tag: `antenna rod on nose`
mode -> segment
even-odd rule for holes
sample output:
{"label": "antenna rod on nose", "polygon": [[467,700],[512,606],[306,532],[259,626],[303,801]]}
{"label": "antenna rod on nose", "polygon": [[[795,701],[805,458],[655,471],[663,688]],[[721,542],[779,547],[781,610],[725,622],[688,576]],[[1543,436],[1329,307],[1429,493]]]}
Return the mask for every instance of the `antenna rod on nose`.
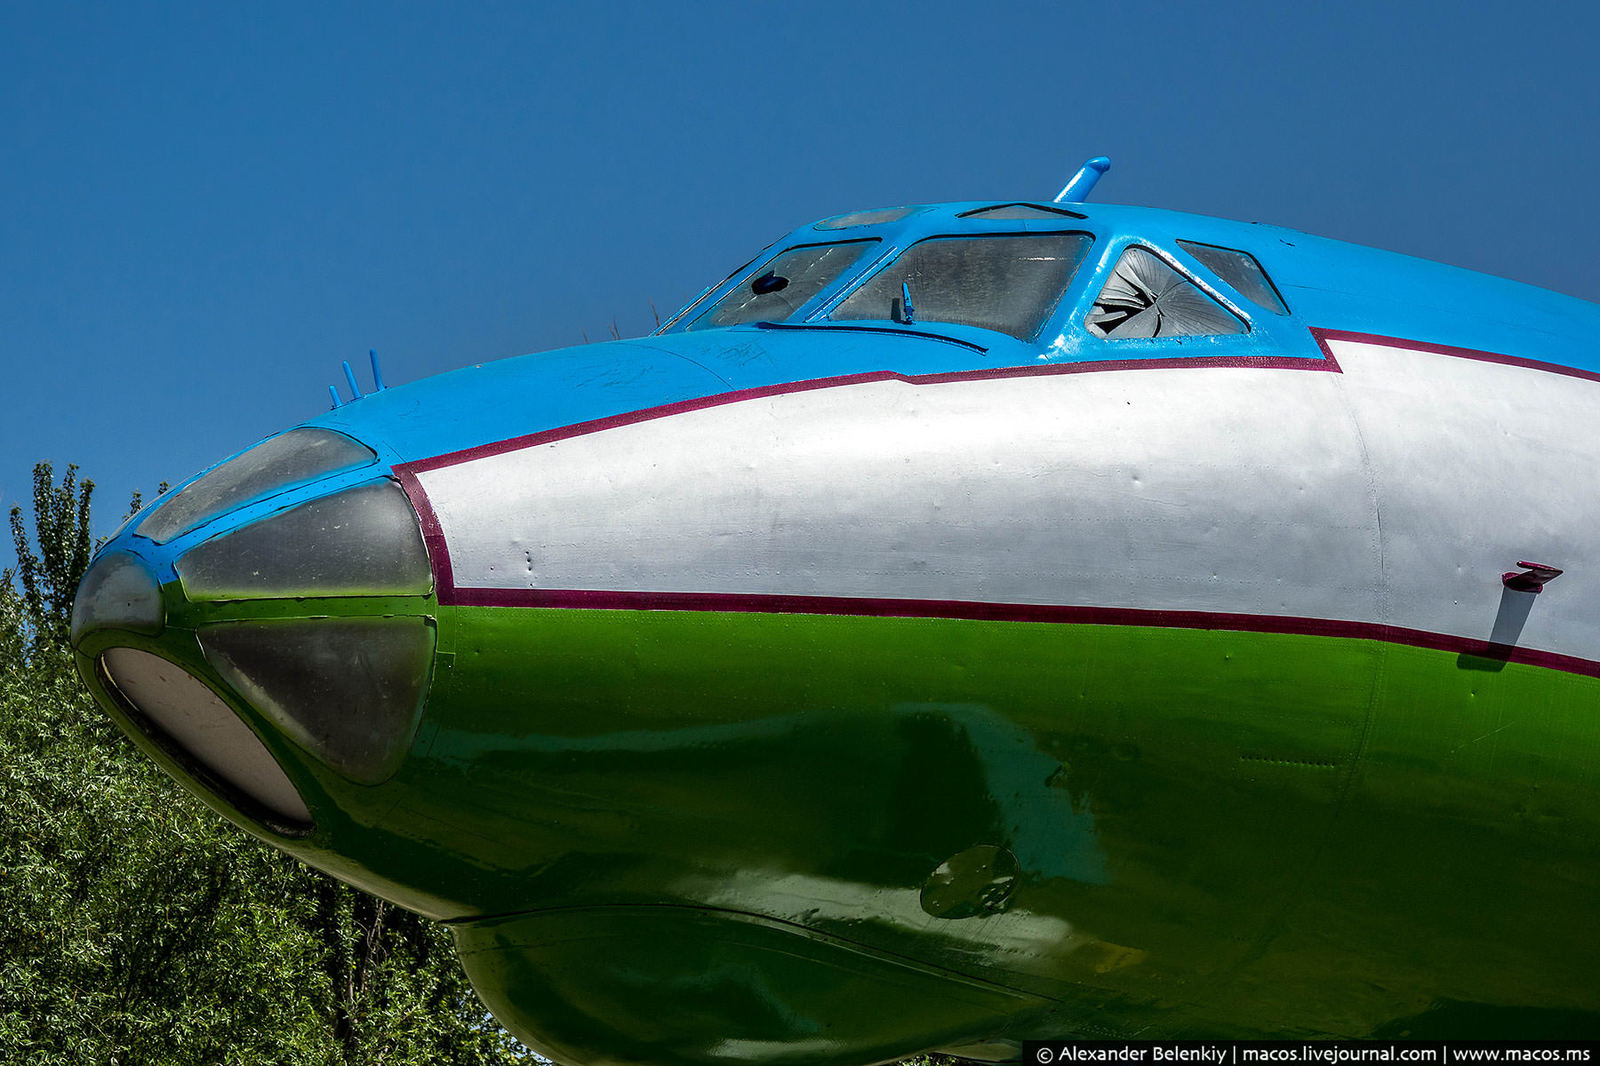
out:
{"label": "antenna rod on nose", "polygon": [[1084,202],[1102,175],[1109,170],[1111,162],[1108,157],[1100,156],[1089,159],[1055,198],[1054,203],[1079,203]]}
{"label": "antenna rod on nose", "polygon": [[343,360],[342,365],[343,371],[352,393],[352,400],[359,400],[363,395],[359,389],[352,369],[348,360]]}

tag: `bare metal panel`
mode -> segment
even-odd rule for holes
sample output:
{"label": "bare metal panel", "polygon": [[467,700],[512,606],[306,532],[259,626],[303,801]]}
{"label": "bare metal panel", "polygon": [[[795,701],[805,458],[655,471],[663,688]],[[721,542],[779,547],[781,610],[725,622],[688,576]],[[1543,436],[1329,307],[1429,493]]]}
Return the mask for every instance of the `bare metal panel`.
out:
{"label": "bare metal panel", "polygon": [[[1600,523],[1600,500],[1586,482],[1586,474],[1600,467],[1600,384],[1535,369],[1410,349],[1400,345],[1331,340],[1360,427],[1380,507],[1385,615],[1397,625],[1489,639],[1503,607],[1528,609],[1511,642],[1503,626],[1497,640],[1592,659],[1600,658],[1600,572],[1592,558],[1593,532]],[[1507,593],[1499,578],[1524,558],[1566,569],[1531,604],[1517,603],[1526,593]]]}
{"label": "bare metal panel", "polygon": [[1053,375],[922,385],[879,382],[773,396],[633,425],[419,473],[448,545],[458,587],[637,590],[1086,605],[1377,620],[1380,612],[1376,518],[1361,449],[1335,373],[1212,367]]}
{"label": "bare metal panel", "polygon": [[[879,382],[768,397],[615,429],[421,473],[462,588],[656,591],[1102,606],[1376,623],[1593,659],[1600,658],[1600,572],[1587,564],[1586,537],[1600,521],[1600,503],[1580,477],[1600,465],[1600,386],[1542,370],[1375,343],[1329,340],[1343,373],[1236,367],[1138,369],[923,385]],[[1520,616],[1509,641],[1501,575],[1523,558],[1567,569]]]}

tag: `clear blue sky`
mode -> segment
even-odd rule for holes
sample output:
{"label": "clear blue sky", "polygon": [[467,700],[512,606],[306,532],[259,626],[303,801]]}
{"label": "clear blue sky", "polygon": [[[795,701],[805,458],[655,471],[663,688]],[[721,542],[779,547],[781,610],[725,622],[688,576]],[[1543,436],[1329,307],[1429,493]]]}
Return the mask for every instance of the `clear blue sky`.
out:
{"label": "clear blue sky", "polygon": [[340,362],[378,348],[391,384],[475,362],[608,336],[641,334],[702,287],[799,222],[851,209],[930,200],[1052,196],[1085,157],[1105,152],[1115,163],[1095,198],[1270,222],[1483,270],[1600,299],[1600,218],[1596,214],[1599,5],[1474,3],[934,3],[911,4],[5,4],[0,23],[0,511],[27,499],[35,461],[75,462],[98,483],[97,531],[111,529],[130,490],[178,480],[269,433],[323,411]]}

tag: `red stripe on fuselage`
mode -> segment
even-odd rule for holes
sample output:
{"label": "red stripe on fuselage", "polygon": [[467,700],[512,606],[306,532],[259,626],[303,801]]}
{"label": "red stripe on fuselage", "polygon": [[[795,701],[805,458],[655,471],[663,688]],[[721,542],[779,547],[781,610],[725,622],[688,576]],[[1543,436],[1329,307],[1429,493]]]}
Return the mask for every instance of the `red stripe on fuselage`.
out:
{"label": "red stripe on fuselage", "polygon": [[1600,373],[1490,352],[1384,336],[1311,327],[1323,359],[1263,356],[1132,359],[994,368],[921,375],[882,371],[805,380],[733,391],[651,407],[468,448],[396,466],[395,473],[416,508],[435,569],[439,603],[446,605],[558,609],[689,611],[951,619],[1216,630],[1365,639],[1600,677],[1600,661],[1373,622],[1216,612],[962,601],[692,592],[456,587],[444,532],[416,474],[611,429],[754,399],[884,381],[917,385],[1147,369],[1263,368],[1344,373],[1328,341],[1365,343],[1487,362],[1600,381]]}
{"label": "red stripe on fuselage", "polygon": [[1600,678],[1600,661],[1379,623],[1237,613],[971,601],[807,596],[800,595],[552,589],[504,589],[474,588],[454,590],[453,603],[465,606],[628,611],[684,611],[722,613],[800,614],[887,618],[919,618],[1210,630],[1361,639],[1454,653],[1494,661],[1540,666]]}
{"label": "red stripe on fuselage", "polygon": [[1324,358],[1276,356],[1207,356],[1096,361],[979,369],[907,376],[893,371],[875,371],[790,382],[708,395],[568,425],[413,461],[394,468],[398,471],[424,472],[629,425],[756,399],[893,380],[910,385],[950,384],[963,382],[1132,370],[1214,368],[1255,368],[1342,372],[1332,353],[1324,347]]}

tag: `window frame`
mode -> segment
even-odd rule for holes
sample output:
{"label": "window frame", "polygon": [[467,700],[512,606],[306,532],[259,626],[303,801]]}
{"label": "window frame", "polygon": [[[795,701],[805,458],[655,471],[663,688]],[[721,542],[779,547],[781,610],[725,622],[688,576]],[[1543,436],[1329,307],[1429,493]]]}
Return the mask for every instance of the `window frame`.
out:
{"label": "window frame", "polygon": [[[1250,304],[1279,317],[1289,317],[1293,314],[1281,290],[1256,253],[1248,249],[1188,238],[1174,237],[1173,242],[1179,249],[1205,271],[1213,276]],[[1190,250],[1191,246],[1204,247],[1246,256],[1253,262],[1267,288],[1278,301],[1279,310],[1260,304],[1234,285],[1218,271],[1208,265]]]}
{"label": "window frame", "polygon": [[[1102,254],[1086,284],[1084,292],[1063,326],[1063,333],[1077,332],[1094,344],[1123,345],[1134,343],[1149,345],[1173,345],[1197,342],[1254,344],[1271,335],[1272,330],[1262,330],[1259,321],[1241,308],[1237,302],[1178,261],[1173,253],[1161,247],[1161,242],[1177,240],[1167,235],[1123,232],[1105,240]],[[1227,334],[1187,334],[1165,337],[1137,338],[1116,338],[1101,336],[1089,327],[1088,321],[1100,294],[1124,252],[1135,245],[1152,254],[1243,322],[1246,328],[1242,332]]]}
{"label": "window frame", "polygon": [[[808,248],[838,247],[844,245],[881,245],[886,242],[881,235],[865,235],[842,240],[816,240],[785,244],[781,239],[772,243],[758,255],[703,294],[656,331],[654,335],[691,332],[695,323],[703,318],[732,293],[747,285],[773,263],[786,254]],[[822,287],[781,321],[803,322],[809,320],[808,308],[830,289],[842,284],[847,285],[881,257],[872,255],[872,249],[867,248],[833,280]],[[724,326],[709,326],[702,329],[730,328],[734,325],[752,325],[756,320]]]}

